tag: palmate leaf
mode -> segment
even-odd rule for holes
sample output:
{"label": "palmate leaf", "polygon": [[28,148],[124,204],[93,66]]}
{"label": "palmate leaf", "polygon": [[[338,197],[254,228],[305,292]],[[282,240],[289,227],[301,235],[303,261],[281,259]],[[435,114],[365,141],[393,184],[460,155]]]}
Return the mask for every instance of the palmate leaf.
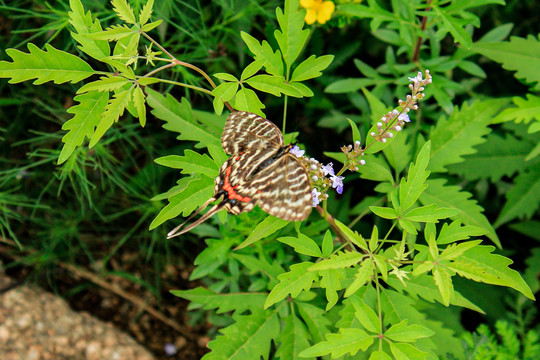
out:
{"label": "palmate leaf", "polygon": [[181,173],[186,174],[194,173],[201,175],[205,175],[211,178],[215,178],[219,173],[219,168],[213,160],[207,154],[200,154],[188,149],[184,151],[184,156],[172,155],[167,156],[156,159],[155,162],[161,165],[177,169],[182,169]]}
{"label": "palmate leaf", "polygon": [[445,166],[465,161],[463,156],[477,152],[475,151],[474,146],[484,142],[484,136],[490,132],[489,125],[495,115],[504,103],[497,99],[484,101],[476,101],[470,105],[464,104],[461,109],[455,108],[450,118],[439,120],[435,128],[431,131],[430,138],[432,142],[431,157],[429,165],[429,169],[433,172],[446,172]]}
{"label": "palmate leaf", "polygon": [[517,172],[526,166],[525,158],[532,148],[532,144],[508,134],[504,138],[496,134],[489,134],[485,143],[481,144],[477,147],[478,153],[467,155],[464,162],[457,165],[452,165],[448,166],[448,172],[461,175],[468,180],[472,181],[484,178],[488,178],[494,183],[498,181],[504,176],[512,176]]}
{"label": "palmate leaf", "polygon": [[473,45],[470,50],[481,54],[501,64],[504,69],[512,71],[516,71],[515,77],[527,83],[536,83],[533,90],[540,91],[540,74],[538,70],[540,67],[540,40],[530,34],[526,39],[518,37],[511,37],[510,41],[500,42],[478,42]]}
{"label": "palmate leaf", "polygon": [[391,351],[395,359],[412,360],[422,360],[428,358],[429,354],[420,350],[415,346],[405,343],[389,343]]}
{"label": "palmate leaf", "polygon": [[319,277],[316,272],[306,271],[314,263],[308,262],[303,262],[297,264],[291,265],[289,272],[280,275],[277,279],[281,282],[275,286],[269,294],[264,306],[265,309],[286,298],[290,294],[294,299],[303,291],[308,291],[311,287],[314,281],[317,281]]}
{"label": "palmate leaf", "polygon": [[420,195],[419,201],[425,205],[434,204],[440,207],[458,209],[460,214],[451,218],[455,220],[457,219],[468,225],[473,225],[485,230],[488,237],[499,247],[501,246],[498,236],[490,223],[482,213],[483,209],[479,206],[475,200],[470,199],[471,194],[461,190],[460,186],[451,186],[445,185],[446,181],[445,179],[427,180],[428,188]]}
{"label": "palmate leaf", "polygon": [[286,317],[281,319],[285,324],[277,341],[278,346],[275,357],[284,360],[294,360],[307,359],[298,357],[300,352],[309,347],[309,341],[311,338],[310,334],[307,330],[306,326],[297,315],[293,313]]}
{"label": "palmate leaf", "polygon": [[113,25],[107,28],[103,31],[85,34],[84,37],[95,40],[99,40],[116,41],[124,39],[132,35],[139,35],[135,30],[131,28],[127,25],[123,24],[124,25]]}
{"label": "palmate leaf", "polygon": [[477,246],[468,250],[461,256],[447,266],[447,267],[461,276],[480,282],[496,285],[510,287],[520,292],[530,299],[534,300],[534,295],[527,284],[518,272],[508,267],[513,263],[512,260],[497,254],[492,254],[494,247],[490,246]]}
{"label": "palmate leaf", "polygon": [[96,40],[90,39],[84,36],[86,34],[103,31],[100,23],[98,19],[93,22],[91,12],[89,10],[85,15],[83,6],[80,0],[70,0],[70,6],[71,10],[68,14],[70,23],[74,28],[76,32],[71,32],[71,35],[79,44],[78,48],[88,55],[97,60],[101,60],[110,55],[110,47],[108,41],[104,40]]}
{"label": "palmate leaf", "polygon": [[266,106],[261,102],[256,94],[253,90],[245,88],[241,88],[236,94],[234,100],[234,108],[239,111],[245,111],[254,113],[259,115],[265,117],[264,113],[262,111]]}
{"label": "palmate leaf", "polygon": [[299,0],[285,0],[284,11],[280,8],[276,8],[276,16],[279,24],[280,30],[275,30],[274,34],[282,53],[287,69],[289,69],[299,55],[305,44],[308,38],[310,31],[306,29],[302,29],[304,24],[305,9],[299,10]]}
{"label": "palmate leaf", "polygon": [[298,91],[295,87],[285,81],[285,78],[281,76],[275,76],[262,74],[260,75],[256,75],[245,81],[248,84],[257,90],[269,93],[275,96],[280,97],[282,93],[289,96],[296,97],[303,97],[302,93]]}
{"label": "palmate leaf", "polygon": [[445,34],[448,32],[453,36],[455,42],[459,43],[466,48],[470,48],[472,44],[472,40],[471,35],[465,30],[465,26],[471,21],[468,19],[462,18],[458,18],[448,13],[445,8],[440,8],[437,6],[433,6],[434,17],[443,21],[441,27]]}
{"label": "palmate leaf", "polygon": [[183,298],[197,304],[203,304],[205,310],[215,309],[218,314],[232,311],[240,314],[247,310],[254,312],[258,312],[262,307],[267,296],[265,293],[231,293],[219,294],[202,287],[198,287],[190,290],[172,290],[171,293],[176,296]]}
{"label": "palmate leaf", "polygon": [[197,123],[194,118],[188,101],[183,98],[180,104],[175,98],[170,95],[164,96],[148,88],[147,89],[147,103],[152,109],[152,114],[166,123],[163,126],[164,129],[180,133],[178,140],[187,140],[196,141],[195,147],[200,148],[205,147],[211,144],[221,147],[220,136],[202,125]]}
{"label": "palmate leaf", "polygon": [[109,100],[109,102],[105,108],[105,111],[102,116],[90,141],[89,146],[91,149],[98,142],[105,133],[112,125],[113,123],[118,121],[119,117],[123,114],[131,99],[132,93],[132,89],[127,89],[115,94],[113,98]]}
{"label": "palmate leaf", "polygon": [[278,309],[261,311],[248,315],[237,315],[233,316],[235,323],[221,330],[217,338],[209,343],[208,346],[212,351],[202,357],[202,360],[234,360],[257,359],[268,359],[271,342],[279,337],[280,331]]}
{"label": "palmate leaf", "polygon": [[64,145],[58,159],[58,164],[64,163],[78,146],[82,144],[85,138],[91,139],[95,128],[98,124],[104,111],[109,99],[109,93],[102,93],[93,92],[85,94],[79,95],[73,99],[79,104],[73,106],[66,111],[74,116],[63,125],[61,129],[69,131],[62,139]]}
{"label": "palmate leaf", "polygon": [[540,166],[536,166],[519,174],[515,179],[515,186],[507,193],[507,200],[494,226],[497,227],[516,218],[521,218],[523,217],[530,218],[534,213],[540,204]]}
{"label": "palmate leaf", "polygon": [[52,80],[56,84],[61,84],[67,82],[75,83],[87,78],[94,74],[94,71],[89,64],[76,56],[57,49],[48,44],[45,45],[46,51],[42,50],[32,43],[28,43],[29,54],[13,49],[6,49],[6,54],[12,58],[14,62],[0,61],[0,78],[10,78],[9,83],[17,83],[33,79],[37,79],[32,84],[39,85]]}
{"label": "palmate leaf", "polygon": [[398,342],[414,342],[421,338],[433,336],[435,333],[431,330],[425,327],[418,325],[407,325],[407,320],[404,320],[399,323],[392,326],[384,333],[385,337]]}
{"label": "palmate leaf", "polygon": [[180,179],[188,182],[187,186],[180,192],[173,195],[169,198],[169,204],[163,208],[150,225],[149,229],[151,230],[168,220],[176,217],[181,214],[184,216],[188,215],[210,198],[213,194],[214,186],[214,181],[212,178],[205,176],[198,177],[200,178],[194,177],[186,178],[186,180]]}

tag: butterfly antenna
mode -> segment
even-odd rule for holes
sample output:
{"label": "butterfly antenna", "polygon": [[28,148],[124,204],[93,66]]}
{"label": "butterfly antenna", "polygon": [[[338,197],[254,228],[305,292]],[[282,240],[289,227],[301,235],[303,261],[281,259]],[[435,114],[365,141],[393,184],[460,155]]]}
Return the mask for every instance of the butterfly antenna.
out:
{"label": "butterfly antenna", "polygon": [[[167,234],[167,239],[170,239],[174,237],[179,236],[189,231],[197,226],[206,220],[211,216],[223,208],[225,204],[224,200],[218,204],[214,205],[211,209],[200,218],[191,224],[184,228],[184,225],[188,222],[195,216],[208,206],[211,202],[217,199],[213,197],[206,202],[201,206],[200,206],[198,210],[189,216],[185,222],[178,226]],[[181,231],[178,230],[182,229]]]}

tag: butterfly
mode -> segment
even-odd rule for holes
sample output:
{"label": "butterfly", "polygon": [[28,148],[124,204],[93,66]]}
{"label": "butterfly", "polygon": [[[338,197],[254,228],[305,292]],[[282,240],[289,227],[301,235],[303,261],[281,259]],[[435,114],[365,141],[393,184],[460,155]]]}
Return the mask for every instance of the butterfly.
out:
{"label": "butterfly", "polygon": [[[284,145],[284,139],[278,127],[268,120],[261,117],[256,114],[242,111],[234,111],[228,117],[221,138],[222,148],[231,156],[221,167],[218,175],[215,180],[214,195],[207,201],[183,223],[167,234],[167,239],[184,234],[200,224],[217,212],[224,208],[230,213],[237,215],[243,212],[248,212],[258,205],[264,211],[269,214],[288,221],[298,221],[305,220],[310,214],[312,207],[312,193],[307,170],[297,157],[290,152],[292,145]],[[200,218],[184,228],[185,224],[210,204],[217,200],[221,201],[214,205]]]}

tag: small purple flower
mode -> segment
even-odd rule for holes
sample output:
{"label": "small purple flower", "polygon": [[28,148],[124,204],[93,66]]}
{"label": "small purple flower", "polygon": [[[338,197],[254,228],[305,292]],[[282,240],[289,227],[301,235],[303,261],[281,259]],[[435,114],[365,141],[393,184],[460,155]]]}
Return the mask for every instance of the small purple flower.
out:
{"label": "small purple flower", "polygon": [[289,152],[297,157],[302,157],[304,155],[305,151],[306,150],[302,150],[296,145],[292,147]]}
{"label": "small purple flower", "polygon": [[399,115],[398,119],[405,122],[410,122],[410,119],[408,115],[409,114],[403,113]]}
{"label": "small purple flower", "polygon": [[332,176],[335,174],[333,167],[333,163],[328,163],[327,165],[323,166],[322,165],[322,170],[325,176],[329,174]]}
{"label": "small purple flower", "polygon": [[335,188],[338,194],[342,194],[343,190],[343,180],[344,178],[345,177],[332,175],[330,179],[332,182],[332,187]]}
{"label": "small purple flower", "polygon": [[164,351],[167,356],[172,356],[177,354],[178,350],[176,346],[172,343],[168,343],[164,345]]}
{"label": "small purple flower", "polygon": [[320,203],[319,196],[322,194],[315,188],[312,189],[312,193],[313,201],[312,206],[315,207]]}

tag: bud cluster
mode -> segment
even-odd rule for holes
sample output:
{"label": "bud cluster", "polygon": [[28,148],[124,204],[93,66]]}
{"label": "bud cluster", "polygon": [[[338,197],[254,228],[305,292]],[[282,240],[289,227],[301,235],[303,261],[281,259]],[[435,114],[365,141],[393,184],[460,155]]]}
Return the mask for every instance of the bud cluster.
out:
{"label": "bud cluster", "polygon": [[354,146],[352,145],[342,146],[341,148],[342,152],[346,155],[347,159],[345,163],[346,168],[351,171],[358,171],[358,165],[365,165],[365,160],[358,158],[364,156],[364,150],[360,146],[360,141],[355,141]]}
{"label": "bud cluster", "polygon": [[391,138],[395,135],[390,130],[397,132],[401,131],[405,123],[410,122],[408,114],[410,110],[417,110],[418,108],[417,101],[423,99],[425,95],[423,92],[424,90],[424,86],[430,84],[432,81],[432,77],[429,72],[429,70],[425,70],[425,79],[423,79],[423,75],[420,71],[415,78],[408,78],[411,83],[408,87],[411,89],[412,93],[406,96],[406,100],[399,100],[399,104],[400,110],[395,109],[384,115],[376,125],[377,127],[377,132],[374,131],[369,134],[377,141],[384,143],[390,138]]}

